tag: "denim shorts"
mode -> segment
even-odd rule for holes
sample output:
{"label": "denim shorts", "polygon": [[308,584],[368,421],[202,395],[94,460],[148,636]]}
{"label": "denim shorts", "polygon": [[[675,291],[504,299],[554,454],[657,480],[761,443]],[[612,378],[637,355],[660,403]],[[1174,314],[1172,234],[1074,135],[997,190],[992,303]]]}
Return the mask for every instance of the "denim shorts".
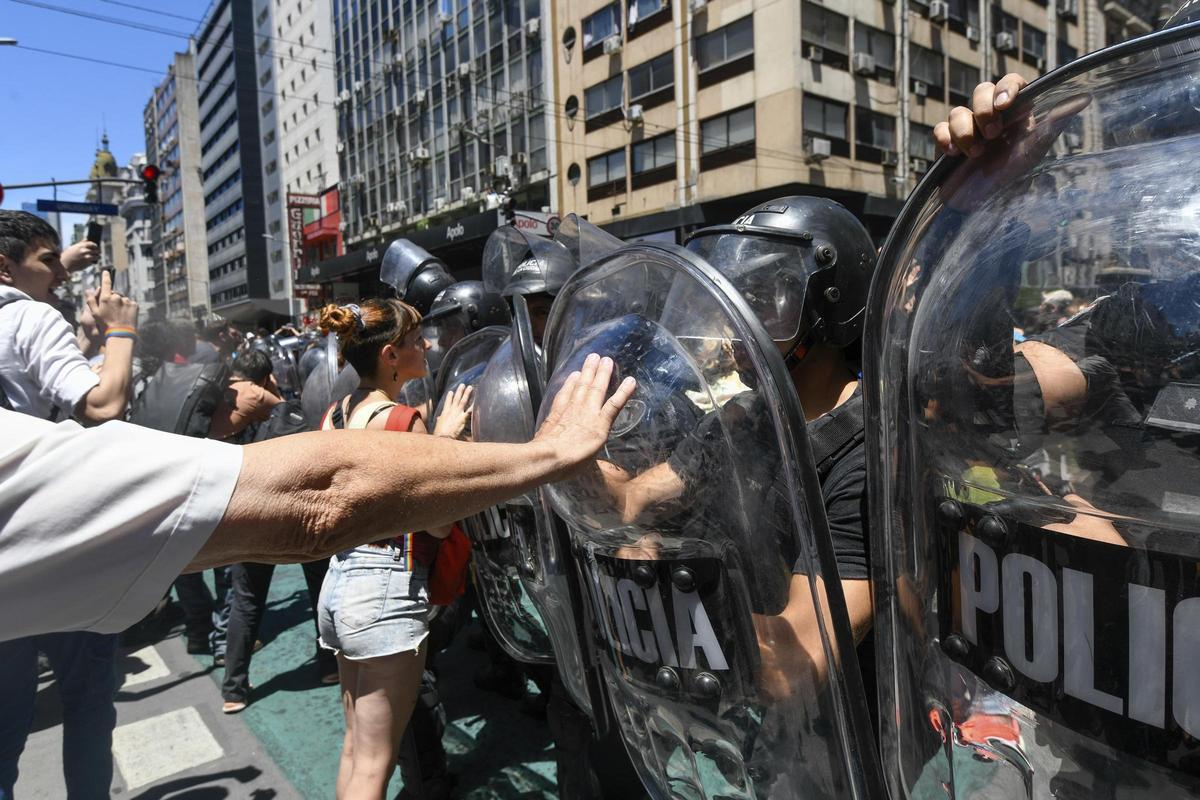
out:
{"label": "denim shorts", "polygon": [[332,557],[323,583],[318,606],[318,627],[321,646],[355,661],[417,650],[428,634],[428,567],[407,564],[402,549],[389,544],[385,547],[363,546],[344,551]]}

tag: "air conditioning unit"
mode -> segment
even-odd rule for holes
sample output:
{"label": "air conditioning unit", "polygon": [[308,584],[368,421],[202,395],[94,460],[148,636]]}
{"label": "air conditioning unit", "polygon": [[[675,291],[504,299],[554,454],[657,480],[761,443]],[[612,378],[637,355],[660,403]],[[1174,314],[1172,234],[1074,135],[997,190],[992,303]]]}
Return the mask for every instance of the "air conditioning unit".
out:
{"label": "air conditioning unit", "polygon": [[914,173],[921,174],[927,171],[929,167],[929,162],[922,158],[910,158],[909,164]]}
{"label": "air conditioning unit", "polygon": [[388,202],[385,207],[385,211],[388,213],[396,213],[396,202]]}
{"label": "air conditioning unit", "polygon": [[928,94],[928,84],[919,80],[915,80],[913,83],[913,93],[919,97],[926,97]]}
{"label": "air conditioning unit", "polygon": [[351,184],[360,186],[365,184],[365,177],[361,174],[356,174],[351,177]]}
{"label": "air conditioning unit", "polygon": [[436,19],[439,25],[444,26],[449,25],[453,20],[453,15],[447,12],[439,12]]}
{"label": "air conditioning unit", "polygon": [[344,220],[338,223],[338,227],[339,231],[344,231],[348,229],[348,223]]}
{"label": "air conditioning unit", "polygon": [[690,11],[694,14],[698,14],[704,12],[707,6],[707,0],[689,0],[688,6]]}
{"label": "air conditioning unit", "polygon": [[397,53],[393,58],[391,65],[394,71],[401,72],[404,67],[404,57],[400,54]]}
{"label": "air conditioning unit", "polygon": [[339,153],[343,153],[345,150],[345,142],[339,141],[336,145],[336,151]]}
{"label": "air conditioning unit", "polygon": [[1077,17],[1078,13],[1078,0],[1057,0],[1057,11],[1060,16],[1072,18]]}
{"label": "air conditioning unit", "polygon": [[1066,148],[1070,151],[1077,151],[1082,148],[1082,138],[1079,133],[1068,131],[1063,134],[1063,142]]}
{"label": "air conditioning unit", "polygon": [[824,61],[824,50],[822,47],[810,44],[805,46],[804,54],[806,59],[819,63]]}
{"label": "air conditioning unit", "polygon": [[530,38],[537,38],[540,34],[540,18],[534,18],[527,21],[524,28],[526,36]]}
{"label": "air conditioning unit", "polygon": [[493,175],[500,177],[509,177],[512,173],[512,167],[510,157],[503,155],[495,157],[493,164]]}
{"label": "air conditioning unit", "polygon": [[351,99],[351,93],[348,89],[344,89],[339,93],[338,98],[342,103],[348,103]]}
{"label": "air conditioning unit", "polygon": [[981,38],[980,32],[977,27],[968,25],[965,29],[965,34],[967,39],[972,42],[979,42]]}
{"label": "air conditioning unit", "polygon": [[1040,72],[1044,72],[1046,67],[1046,61],[1044,57],[1037,57],[1035,61],[1035,68]]}
{"label": "air conditioning unit", "polygon": [[876,65],[874,56],[867,53],[855,53],[853,57],[853,70],[857,75],[873,76],[876,72]]}
{"label": "air conditioning unit", "polygon": [[806,151],[810,160],[815,161],[820,161],[826,159],[832,155],[830,140],[820,137],[812,137],[807,141]]}
{"label": "air conditioning unit", "polygon": [[644,110],[642,104],[633,104],[626,109],[625,114],[626,120],[632,123],[638,123],[643,121],[644,117]]}
{"label": "air conditioning unit", "polygon": [[1003,52],[1015,52],[1017,48],[1015,37],[1011,32],[1002,31],[996,34],[995,39],[995,46],[998,51]]}
{"label": "air conditioning unit", "polygon": [[425,89],[416,89],[412,95],[412,102],[418,105],[423,105],[427,102],[428,96],[428,91]]}
{"label": "air conditioning unit", "polygon": [[469,201],[474,199],[476,195],[474,187],[470,186],[464,186],[461,191],[461,199],[464,201]]}
{"label": "air conditioning unit", "polygon": [[511,155],[511,160],[514,165],[519,165],[523,166],[527,164],[527,154],[523,152],[519,152]]}
{"label": "air conditioning unit", "polygon": [[414,163],[425,163],[429,161],[430,158],[429,149],[423,146],[419,146],[412,149],[409,153],[409,160]]}
{"label": "air conditioning unit", "polygon": [[607,55],[612,55],[620,52],[622,45],[622,41],[619,34],[615,34],[608,37],[603,40],[603,53]]}
{"label": "air conditioning unit", "polygon": [[408,207],[406,203],[402,201],[395,202],[396,209],[396,213],[400,216],[406,216],[408,213]]}
{"label": "air conditioning unit", "polygon": [[946,0],[932,0],[929,5],[929,18],[932,22],[939,23],[945,22],[949,14],[949,8]]}
{"label": "air conditioning unit", "polygon": [[462,63],[457,66],[457,75],[462,80],[466,80],[470,78],[472,69],[470,63]]}
{"label": "air conditioning unit", "polygon": [[898,165],[898,154],[896,151],[888,150],[883,150],[881,157],[881,165],[887,167],[894,167]]}
{"label": "air conditioning unit", "polygon": [[354,90],[356,93],[360,93],[364,90],[366,85],[363,80],[357,80],[354,84]]}
{"label": "air conditioning unit", "polygon": [[334,102],[335,109],[340,108],[344,102],[340,95],[335,97]]}
{"label": "air conditioning unit", "polygon": [[435,213],[441,212],[445,209],[447,205],[447,201],[445,197],[436,197],[433,202],[433,208]]}

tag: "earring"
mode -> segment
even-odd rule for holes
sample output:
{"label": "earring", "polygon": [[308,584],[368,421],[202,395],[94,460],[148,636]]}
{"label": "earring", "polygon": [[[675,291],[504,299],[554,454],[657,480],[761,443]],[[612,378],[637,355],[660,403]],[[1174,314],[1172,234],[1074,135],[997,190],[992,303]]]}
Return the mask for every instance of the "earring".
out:
{"label": "earring", "polygon": [[394,383],[398,378],[398,371],[393,370],[392,379]]}

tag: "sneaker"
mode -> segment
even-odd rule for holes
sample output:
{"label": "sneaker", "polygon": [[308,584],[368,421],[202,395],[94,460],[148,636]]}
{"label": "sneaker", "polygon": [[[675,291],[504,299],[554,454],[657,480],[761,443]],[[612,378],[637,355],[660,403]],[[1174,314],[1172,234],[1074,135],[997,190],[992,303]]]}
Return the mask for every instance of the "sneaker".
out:
{"label": "sneaker", "polygon": [[213,655],[213,667],[224,667],[225,663],[225,654]]}
{"label": "sneaker", "polygon": [[222,712],[225,714],[235,714],[245,710],[248,704],[244,701],[224,701],[222,708]]}
{"label": "sneaker", "polygon": [[207,636],[202,639],[187,638],[186,653],[193,655],[206,655],[211,653],[211,648]]}

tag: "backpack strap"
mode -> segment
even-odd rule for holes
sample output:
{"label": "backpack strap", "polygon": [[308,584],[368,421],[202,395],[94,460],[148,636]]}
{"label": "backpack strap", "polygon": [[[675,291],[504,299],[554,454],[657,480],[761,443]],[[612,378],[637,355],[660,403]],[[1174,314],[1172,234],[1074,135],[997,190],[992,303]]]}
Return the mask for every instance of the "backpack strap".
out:
{"label": "backpack strap", "polygon": [[847,401],[808,426],[808,433],[814,460],[819,477],[823,481],[838,459],[865,440],[864,410],[862,393],[858,392]]}
{"label": "backpack strap", "polygon": [[420,412],[415,408],[401,404],[395,404],[391,409],[385,429],[389,431],[394,431],[407,432],[411,431],[415,422],[420,416]]}

